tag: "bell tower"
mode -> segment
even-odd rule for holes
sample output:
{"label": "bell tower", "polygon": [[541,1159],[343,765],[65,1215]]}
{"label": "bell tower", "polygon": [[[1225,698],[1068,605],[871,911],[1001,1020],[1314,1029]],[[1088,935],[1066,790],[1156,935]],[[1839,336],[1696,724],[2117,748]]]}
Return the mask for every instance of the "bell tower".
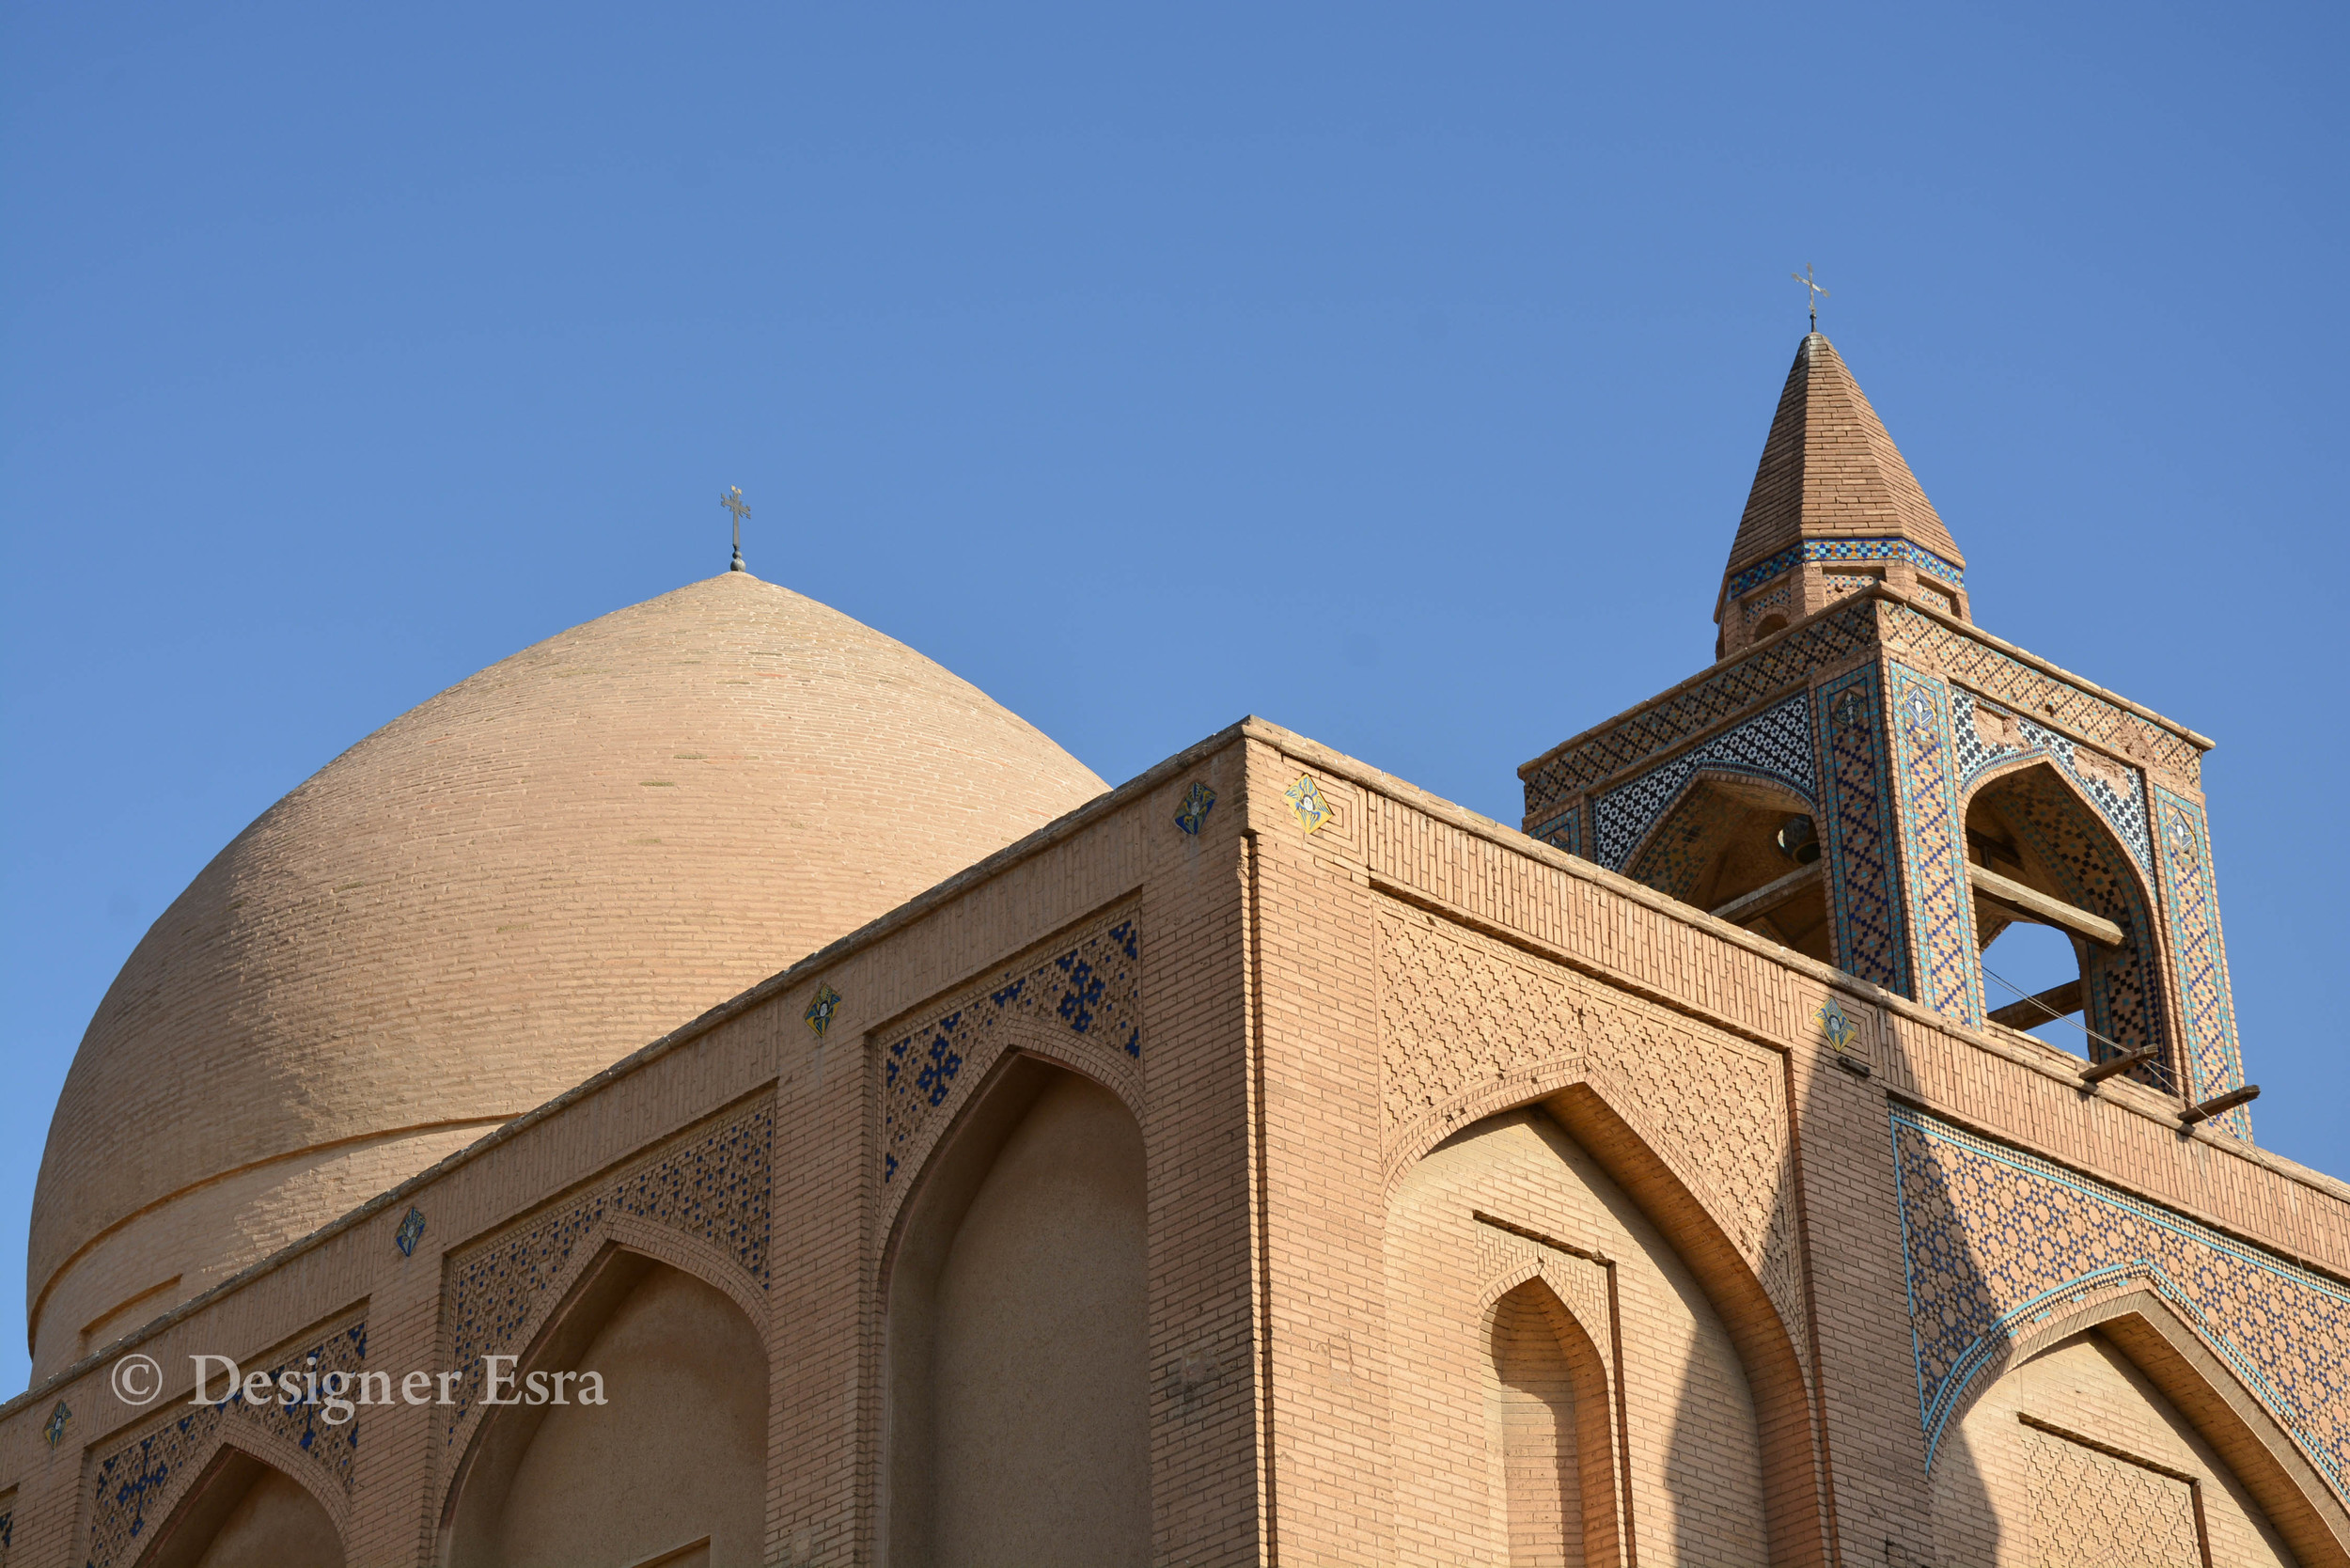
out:
{"label": "bell tower", "polygon": [[1722,578],[1716,612],[1717,658],[1730,654],[1875,581],[1886,583],[1965,621],[1971,619],[1964,583],[1965,558],[1867,399],[1827,338],[1814,330],[1804,337],[1787,377]]}
{"label": "bell tower", "polygon": [[[1528,834],[1969,1027],[2049,1051],[2019,1030],[2068,1018],[2084,1085],[2125,1075],[2177,1104],[2179,1118],[2249,1138],[2250,1129],[2219,917],[2200,769],[2210,740],[1976,627],[1957,545],[1832,344],[1814,330],[1798,346],[1720,582],[1716,664],[1676,687],[1561,744],[1521,767]],[[2016,923],[2053,927],[2078,958],[2079,977],[2029,997],[1999,993],[1983,950]]]}

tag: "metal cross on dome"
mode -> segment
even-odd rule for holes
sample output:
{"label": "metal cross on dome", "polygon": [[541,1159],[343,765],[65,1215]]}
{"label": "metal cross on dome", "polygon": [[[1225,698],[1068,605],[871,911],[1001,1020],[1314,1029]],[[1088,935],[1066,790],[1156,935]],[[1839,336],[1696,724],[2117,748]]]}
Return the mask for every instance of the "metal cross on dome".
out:
{"label": "metal cross on dome", "polygon": [[1791,273],[1791,278],[1807,287],[1810,325],[1810,329],[1814,334],[1817,330],[1817,302],[1819,298],[1827,295],[1829,291],[1816,283],[1812,276],[1812,265],[1809,263],[1801,274]]}
{"label": "metal cross on dome", "polygon": [[743,520],[750,515],[750,509],[744,504],[740,487],[735,485],[721,493],[721,505],[733,514],[733,553],[729,570],[735,572],[746,572],[740,547],[740,530]]}

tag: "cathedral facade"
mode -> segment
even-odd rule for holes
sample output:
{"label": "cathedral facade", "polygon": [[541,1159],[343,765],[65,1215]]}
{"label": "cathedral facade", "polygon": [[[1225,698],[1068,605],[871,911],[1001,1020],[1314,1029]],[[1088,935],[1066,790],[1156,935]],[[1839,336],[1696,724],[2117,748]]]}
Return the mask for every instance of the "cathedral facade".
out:
{"label": "cathedral facade", "polygon": [[[1797,351],[1720,584],[1714,665],[1525,764],[1523,823],[1496,823],[1274,725],[1249,718],[1113,789],[987,697],[885,636],[739,569],[577,628],[482,671],[338,757],[225,849],[141,942],[99,1009],[62,1094],[41,1169],[27,1278],[35,1386],[0,1409],[0,1568],[208,1564],[981,1568],[1170,1564],[2350,1564],[2350,1188],[2255,1143],[2217,902],[2198,734],[1976,626],[1961,552],[1830,344],[1814,332]],[[2023,1001],[1989,994],[1982,950],[2014,924],[2061,933],[2079,976]],[[2023,1030],[2077,1017],[2078,1054]]]}

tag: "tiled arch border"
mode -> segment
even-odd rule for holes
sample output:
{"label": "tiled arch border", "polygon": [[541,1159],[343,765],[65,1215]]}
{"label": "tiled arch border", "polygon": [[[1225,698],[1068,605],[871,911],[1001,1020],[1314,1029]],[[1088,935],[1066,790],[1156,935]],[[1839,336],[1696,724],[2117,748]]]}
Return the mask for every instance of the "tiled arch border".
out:
{"label": "tiled arch border", "polygon": [[[2292,1310],[2329,1316],[2350,1332],[2350,1288],[2099,1181],[1897,1103],[1889,1119],[1920,1408],[1929,1468],[1950,1421],[1984,1372],[2054,1318],[2126,1291],[2150,1291],[2192,1329],[2290,1436],[2337,1499],[2350,1500],[2350,1368],[2291,1364],[2294,1339],[2270,1321]],[[1950,1217],[1933,1214],[1922,1185],[1934,1172],[1919,1168],[1911,1152],[1926,1144],[1973,1165],[1980,1185],[1997,1187],[1999,1214],[1981,1214],[1961,1206],[1945,1183]],[[2123,1237],[2133,1226],[2147,1228],[2101,1262],[2052,1232],[2068,1208],[2099,1236]],[[2228,1320],[2220,1307],[2232,1289],[2239,1298],[2262,1287],[2271,1294],[2258,1323]],[[1962,1256],[1971,1280],[1948,1278]],[[2294,1398],[2294,1387],[2313,1384],[2306,1399]],[[1985,1284],[1986,1275],[2005,1282],[1998,1294]],[[2016,1245],[2028,1233],[2039,1250]],[[1952,1223],[1958,1234],[1935,1233]]]}
{"label": "tiled arch border", "polygon": [[2170,1294],[2139,1280],[2124,1279],[2056,1305],[2000,1352],[1977,1367],[1950,1413],[1953,1425],[2007,1372],[2067,1341],[2093,1330],[2116,1345],[2229,1466],[2304,1562],[2350,1562],[2350,1513],[2319,1468]]}
{"label": "tiled arch border", "polygon": [[1673,757],[1590,796],[1594,859],[1608,870],[1620,870],[1633,863],[1650,837],[1686,793],[1695,779],[1708,772],[1758,778],[1789,789],[1800,799],[1814,804],[1818,797],[1817,764],[1812,747],[1810,687],[1798,685]]}
{"label": "tiled arch border", "polygon": [[[754,1326],[763,1343],[769,1341],[769,1312],[763,1291],[747,1278],[740,1264],[713,1245],[636,1215],[618,1215],[602,1218],[583,1233],[563,1268],[539,1294],[518,1331],[484,1353],[517,1355],[516,1374],[528,1373],[532,1356],[551,1328],[575,1301],[585,1281],[615,1252],[631,1252],[676,1269],[725,1294]],[[435,1485],[431,1517],[436,1527],[447,1518],[458,1489],[463,1484],[478,1436],[494,1408],[475,1399],[458,1420],[446,1427],[437,1451],[442,1469]]]}
{"label": "tiled arch border", "polygon": [[[2160,1033],[2154,1043],[2162,1052],[2155,1059],[2180,1087],[2193,1084],[2191,1055],[2178,1036],[2177,981],[2170,960],[2171,948],[2162,898],[2149,867],[2140,860],[2102,806],[2082,788],[2074,771],[2051,751],[2040,749],[2008,753],[1967,776],[1959,789],[1958,819],[1963,825],[1968,807],[1982,790],[2035,766],[2044,768],[2073,800],[2122,849],[2121,863],[2127,868],[2129,895],[2143,933],[2140,956],[2154,995],[2149,999],[2149,1012]],[[2187,1095],[2190,1102],[2218,1091],[2215,1090]],[[2160,1092],[2175,1092],[2155,1083]]]}
{"label": "tiled arch border", "polygon": [[1113,1034],[1052,1027],[1031,1013],[1006,1013],[979,1039],[968,1056],[959,1061],[946,1093],[929,1107],[897,1156],[886,1152],[884,1121],[889,1042],[932,1032],[943,1021],[985,1003],[1010,983],[1025,980],[1121,927],[1131,927],[1137,953],[1141,943],[1139,902],[1129,896],[991,969],[987,975],[866,1035],[873,1090],[872,1134],[879,1198],[873,1233],[890,1236],[909,1198],[936,1152],[983,1090],[998,1063],[1021,1053],[1075,1072],[1116,1095],[1139,1124],[1144,1124],[1145,1090],[1139,1057],[1140,957],[1136,956],[1132,996],[1118,998],[1119,1007],[1136,1015],[1119,1020],[1137,1031],[1133,1055],[1117,1044]]}
{"label": "tiled arch border", "polygon": [[167,1538],[180,1508],[218,1463],[225,1450],[234,1450],[263,1463],[301,1486],[326,1513],[348,1556],[350,1546],[351,1503],[348,1497],[325,1483],[306,1453],[291,1440],[244,1420],[225,1418],[211,1435],[182,1462],[180,1471],[151,1511],[161,1525],[135,1555],[110,1568],[134,1568],[150,1560],[156,1544]]}

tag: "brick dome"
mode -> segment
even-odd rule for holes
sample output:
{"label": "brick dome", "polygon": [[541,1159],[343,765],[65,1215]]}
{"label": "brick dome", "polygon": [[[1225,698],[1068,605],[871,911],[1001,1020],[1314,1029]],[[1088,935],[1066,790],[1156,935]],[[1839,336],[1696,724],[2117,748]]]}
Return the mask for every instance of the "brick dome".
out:
{"label": "brick dome", "polygon": [[370,734],[273,807],[217,855],[147,933],[101,1002],[70,1072],[49,1133],[31,1226],[27,1283],[37,1376],[55,1370],[1100,792],[1104,782],[1035,729],[935,663],[835,610],[743,572],[728,572],[570,630],[487,668]]}

